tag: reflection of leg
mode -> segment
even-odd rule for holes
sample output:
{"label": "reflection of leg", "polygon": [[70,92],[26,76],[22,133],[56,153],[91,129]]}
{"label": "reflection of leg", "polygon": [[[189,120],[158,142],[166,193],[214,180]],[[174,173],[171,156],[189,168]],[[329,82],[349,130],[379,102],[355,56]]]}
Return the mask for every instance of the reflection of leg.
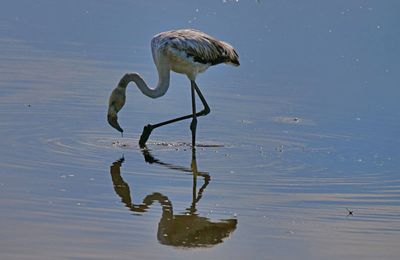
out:
{"label": "reflection of leg", "polygon": [[[192,208],[196,206],[194,205],[200,200],[205,189],[209,183],[210,179],[210,177],[208,173],[200,172],[198,171],[197,164],[196,155],[196,151],[195,147],[192,147],[192,158],[191,167],[193,176],[193,180],[192,199]],[[197,194],[197,176],[200,176],[204,178],[204,184],[202,185]]]}
{"label": "reflection of leg", "polygon": [[[192,188],[192,204],[190,209],[191,213],[194,213],[196,210],[195,205],[196,207],[196,203],[197,185],[197,172],[198,172],[197,168],[196,153],[196,149],[194,144],[192,144],[192,155],[191,168],[193,177]],[[193,88],[193,83],[192,86]]]}
{"label": "reflection of leg", "polygon": [[142,148],[145,148],[143,149],[142,149],[142,153],[144,157],[145,161],[146,162],[150,164],[155,163],[160,163],[158,159],[154,158],[153,156],[147,148],[146,146]]}
{"label": "reflection of leg", "polygon": [[[188,115],[169,120],[152,125],[150,124],[146,125],[144,128],[139,141],[140,148],[144,148],[147,141],[152,131],[153,130],[161,126],[173,123],[184,120],[189,119],[194,117],[193,113]],[[191,81],[191,89],[195,88],[194,89],[198,95],[204,107],[200,112],[195,113],[195,117],[204,116],[210,113],[210,108],[207,103],[205,99],[197,85],[194,81]]]}
{"label": "reflection of leg", "polygon": [[192,173],[198,172],[197,168],[196,153],[196,148],[194,147],[192,147],[192,153],[191,168]]}
{"label": "reflection of leg", "polygon": [[200,188],[198,194],[197,193],[196,203],[201,199],[204,191],[208,185],[210,180],[210,176],[208,174],[206,175],[202,175],[203,178],[204,176],[204,184]]}

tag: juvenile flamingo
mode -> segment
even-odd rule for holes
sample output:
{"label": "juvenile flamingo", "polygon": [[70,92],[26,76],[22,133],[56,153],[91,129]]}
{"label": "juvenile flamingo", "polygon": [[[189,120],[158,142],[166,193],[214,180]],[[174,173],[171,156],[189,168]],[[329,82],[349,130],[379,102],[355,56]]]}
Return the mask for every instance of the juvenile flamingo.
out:
{"label": "juvenile flamingo", "polygon": [[[152,56],[158,72],[158,82],[156,87],[150,88],[138,73],[128,73],[123,76],[116,87],[112,92],[109,99],[108,115],[108,121],[111,126],[123,134],[123,129],[119,126],[117,114],[125,104],[126,96],[126,87],[131,81],[135,82],[140,91],[145,95],[152,98],[158,98],[162,96],[167,92],[170,81],[170,71],[183,74],[187,76],[191,83],[192,114],[180,117],[155,124],[149,124],[145,126],[139,141],[140,147],[144,147],[153,129],[172,123],[183,120],[192,118],[190,126],[192,134],[192,146],[195,147],[197,121],[197,117],[206,115],[210,112],[210,108],[195,81],[198,74],[204,72],[211,66],[223,63],[239,66],[238,54],[230,44],[216,39],[200,31],[192,29],[183,29],[159,33],[153,37],[151,44]],[[195,94],[196,92],[205,108],[199,112],[196,112]]]}

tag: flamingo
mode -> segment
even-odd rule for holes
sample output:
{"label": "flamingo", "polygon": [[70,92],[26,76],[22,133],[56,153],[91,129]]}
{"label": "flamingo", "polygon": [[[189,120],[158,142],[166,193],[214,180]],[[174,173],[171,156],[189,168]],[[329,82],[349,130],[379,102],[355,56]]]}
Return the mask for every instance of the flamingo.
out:
{"label": "flamingo", "polygon": [[[186,75],[190,81],[191,87],[192,114],[176,118],[155,124],[149,124],[144,127],[139,142],[141,148],[145,147],[147,141],[152,131],[156,128],[179,121],[192,118],[190,128],[192,135],[192,147],[195,147],[196,132],[197,124],[197,117],[204,116],[210,113],[210,108],[195,81],[198,74],[204,72],[211,66],[223,63],[229,64],[235,66],[240,66],[238,54],[232,46],[200,31],[192,29],[182,29],[162,32],[154,36],[151,42],[151,48],[153,59],[158,72],[158,82],[155,87],[150,88],[139,74],[135,72],[125,74],[120,80],[117,86],[110,95],[107,119],[109,124],[123,134],[123,129],[119,126],[117,113],[121,110],[125,103],[126,99],[126,87],[130,82],[134,82],[142,93],[151,98],[158,98],[164,95],[168,91],[170,80],[170,71]],[[196,112],[195,94],[196,92],[204,107],[202,111]]]}

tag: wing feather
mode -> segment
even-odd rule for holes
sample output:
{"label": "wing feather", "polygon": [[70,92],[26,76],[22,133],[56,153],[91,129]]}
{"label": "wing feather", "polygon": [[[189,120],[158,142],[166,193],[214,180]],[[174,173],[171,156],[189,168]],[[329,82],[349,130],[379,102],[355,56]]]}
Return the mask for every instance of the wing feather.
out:
{"label": "wing feather", "polygon": [[204,64],[216,65],[222,63],[229,63],[236,66],[240,65],[238,54],[231,45],[225,42],[218,40],[211,36],[199,31],[191,29],[187,29],[183,30],[178,30],[166,32],[155,36],[155,38],[160,37],[158,42],[166,48],[164,49],[172,48],[178,51],[186,53],[187,57],[192,57],[194,61]]}

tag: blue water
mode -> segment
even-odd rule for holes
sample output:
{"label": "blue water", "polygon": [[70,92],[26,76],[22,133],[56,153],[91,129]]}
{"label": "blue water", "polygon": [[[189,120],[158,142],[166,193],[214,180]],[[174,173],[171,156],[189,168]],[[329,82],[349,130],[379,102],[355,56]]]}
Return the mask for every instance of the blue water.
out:
{"label": "blue water", "polygon": [[[219,1],[163,2],[135,3],[131,1],[3,1],[0,12],[0,259],[9,259],[216,259],[397,259],[400,254],[398,243],[400,236],[399,117],[398,87],[400,62],[399,3],[395,1]],[[108,96],[124,73],[137,71],[153,86],[157,81],[150,50],[150,40],[155,33],[176,28],[196,28],[231,43],[239,53],[241,67],[216,66],[199,76],[197,82],[211,107],[211,114],[198,119],[198,146],[194,155],[190,145],[189,121],[156,129],[149,139],[148,151],[140,150],[137,143],[144,125],[191,113],[189,82],[183,75],[172,74],[170,90],[163,98],[152,100],[142,95],[133,84],[128,87],[127,104],[119,114],[119,119],[126,132],[123,137],[106,123]]]}

